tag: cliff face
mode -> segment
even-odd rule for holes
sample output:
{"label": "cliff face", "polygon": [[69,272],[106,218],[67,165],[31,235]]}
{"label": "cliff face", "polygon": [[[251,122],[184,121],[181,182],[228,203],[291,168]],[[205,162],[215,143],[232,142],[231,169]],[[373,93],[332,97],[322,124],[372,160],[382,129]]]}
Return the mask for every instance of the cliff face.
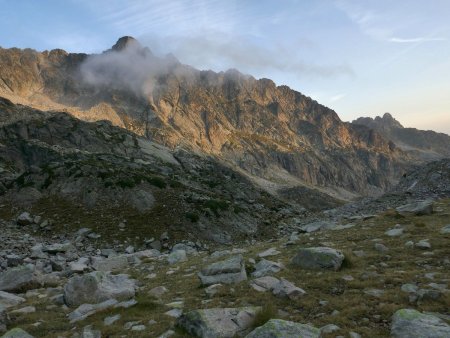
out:
{"label": "cliff face", "polygon": [[71,54],[58,50],[40,53],[32,50],[0,49],[0,95],[16,102],[43,109],[64,110],[79,118],[89,121],[105,119],[119,126],[172,148],[181,147],[209,154],[239,167],[249,174],[275,182],[294,185],[303,184],[360,194],[378,193],[389,187],[403,172],[408,160],[406,156],[377,132],[367,127],[342,122],[336,113],[313,100],[285,86],[277,86],[269,79],[257,80],[233,70],[225,72],[200,71],[181,64],[174,57],[158,58],[131,38],[121,38],[112,49],[99,55]]}
{"label": "cliff face", "polygon": [[419,160],[431,160],[450,157],[450,136],[445,134],[428,130],[426,131],[413,128],[405,128],[396,120],[389,113],[385,113],[382,118],[378,116],[373,119],[369,117],[361,117],[353,121],[352,124],[366,126],[380,133],[385,138],[391,140],[403,150]]}

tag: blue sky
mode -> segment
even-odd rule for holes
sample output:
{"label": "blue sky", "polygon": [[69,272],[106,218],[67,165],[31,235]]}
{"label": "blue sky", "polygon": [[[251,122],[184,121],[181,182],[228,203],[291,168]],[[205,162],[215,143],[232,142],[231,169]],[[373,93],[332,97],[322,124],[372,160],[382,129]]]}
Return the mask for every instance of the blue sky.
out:
{"label": "blue sky", "polygon": [[342,119],[348,121],[360,116],[375,116],[389,111],[405,126],[450,133],[450,0],[377,0],[226,0],[173,0],[122,1],[114,0],[0,0],[0,47],[28,47],[40,50],[60,48],[73,52],[100,52],[111,47],[119,36],[131,35],[139,39],[157,54],[173,53],[183,62],[201,69],[225,70],[232,67],[258,78],[263,77],[272,78],[278,85],[285,84],[315,99],[336,111]]}

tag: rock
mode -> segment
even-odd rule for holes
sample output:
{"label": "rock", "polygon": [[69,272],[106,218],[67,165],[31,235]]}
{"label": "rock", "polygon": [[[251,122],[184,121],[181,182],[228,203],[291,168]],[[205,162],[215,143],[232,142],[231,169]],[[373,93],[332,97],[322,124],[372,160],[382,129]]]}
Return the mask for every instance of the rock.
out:
{"label": "rock", "polygon": [[116,315],[105,317],[103,322],[105,326],[109,326],[116,322],[117,321],[121,318],[121,316],[120,314],[116,314]]}
{"label": "rock", "polygon": [[420,240],[419,242],[415,243],[415,247],[416,247],[423,250],[431,249],[431,245],[428,240],[429,239],[424,239],[426,240]]}
{"label": "rock", "polygon": [[13,294],[2,291],[0,291],[0,308],[4,308],[7,309],[7,308],[16,306],[26,301],[25,300],[25,299],[21,297],[17,296]]}
{"label": "rock", "polygon": [[450,224],[448,224],[441,228],[440,233],[443,234],[450,234]]}
{"label": "rock", "polygon": [[333,222],[323,221],[315,221],[317,222],[310,223],[301,227],[301,230],[308,233],[314,232],[322,230],[327,230],[334,229],[337,225],[337,224]]}
{"label": "rock", "polygon": [[364,293],[373,297],[378,298],[382,297],[384,293],[384,290],[379,289],[375,289],[373,288],[371,289],[367,289],[363,291]]}
{"label": "rock", "polygon": [[279,283],[281,281],[280,280],[274,277],[270,276],[264,276],[252,280],[249,285],[256,290],[261,292],[270,291],[274,289],[275,285]]}
{"label": "rock", "polygon": [[288,281],[285,279],[281,278],[281,279],[273,288],[273,289],[272,293],[276,296],[280,298],[288,298],[292,300],[296,299],[306,294],[306,292],[302,289],[296,286],[292,283]]}
{"label": "rock", "polygon": [[101,331],[97,330],[93,330],[91,325],[84,327],[82,332],[80,338],[102,338]]}
{"label": "rock", "polygon": [[126,253],[128,254],[132,254],[136,251],[135,250],[133,246],[128,246],[125,250]]}
{"label": "rock", "polygon": [[69,242],[65,243],[57,243],[50,245],[44,246],[42,250],[45,252],[47,252],[53,254],[60,253],[64,253],[70,251],[75,251],[75,249],[73,245]]}
{"label": "rock", "polygon": [[322,334],[330,334],[340,330],[340,327],[334,324],[329,324],[320,328],[321,335]]}
{"label": "rock", "polygon": [[375,250],[377,250],[379,252],[383,253],[387,253],[389,250],[390,249],[383,244],[381,243],[375,243],[374,246]]}
{"label": "rock", "polygon": [[27,212],[22,212],[18,217],[16,221],[18,225],[23,226],[24,226],[28,225],[33,224],[33,219],[29,213]]}
{"label": "rock", "polygon": [[161,255],[160,251],[159,251],[155,249],[149,249],[147,250],[139,251],[134,253],[133,255],[138,258],[140,259],[147,258],[155,258],[160,256]]}
{"label": "rock", "polygon": [[405,247],[409,249],[413,248],[414,246],[414,242],[412,241],[408,241],[405,243]]}
{"label": "rock", "polygon": [[85,257],[82,257],[77,260],[77,261],[69,263],[68,267],[70,272],[73,273],[81,273],[89,269],[88,265],[89,263],[89,258]]}
{"label": "rock", "polygon": [[385,232],[385,236],[386,235],[390,237],[397,237],[402,235],[404,230],[401,228],[394,228]]}
{"label": "rock", "polygon": [[450,326],[441,319],[433,315],[420,313],[420,312],[413,309],[401,309],[396,311],[392,318],[391,331],[391,336],[395,338],[403,338],[420,337],[429,338],[450,337]]}
{"label": "rock", "polygon": [[243,308],[218,308],[195,310],[182,315],[177,320],[177,325],[185,330],[190,334],[196,337],[205,338],[230,338],[244,334],[252,325],[259,308],[257,307],[245,307]]}
{"label": "rock", "polygon": [[186,251],[184,250],[176,250],[172,252],[171,252],[168,257],[167,259],[169,264],[175,264],[177,263],[186,261],[187,259]]}
{"label": "rock", "polygon": [[401,286],[401,290],[402,292],[411,293],[416,293],[419,289],[417,285],[408,283],[409,284],[404,284]]}
{"label": "rock", "polygon": [[355,332],[351,331],[350,333],[349,331],[349,337],[352,338],[361,338],[361,335]]}
{"label": "rock", "polygon": [[77,306],[86,303],[98,303],[113,298],[119,300],[127,300],[134,297],[135,293],[135,281],[130,279],[125,274],[113,275],[102,272],[92,272],[87,274],[70,278],[64,288],[64,297],[66,304],[70,307]]}
{"label": "rock", "polygon": [[398,208],[395,209],[402,215],[418,215],[416,216],[424,215],[428,215],[433,213],[433,201],[431,200],[425,200],[423,201],[419,201],[398,207]]}
{"label": "rock", "polygon": [[172,309],[166,312],[165,311],[165,315],[175,318],[179,318],[182,314],[184,312],[180,309],[174,308],[176,309]]}
{"label": "rock", "polygon": [[11,255],[7,255],[6,258],[8,267],[15,267],[22,264],[23,262],[22,256],[21,258],[20,256],[13,254],[9,254]]}
{"label": "rock", "polygon": [[167,292],[168,292],[168,290],[167,288],[163,286],[159,286],[159,287],[152,288],[149,292],[150,295],[156,297],[154,298],[159,298]]}
{"label": "rock", "polygon": [[193,243],[190,244],[192,245],[188,245],[183,243],[176,243],[172,248],[172,252],[179,250],[183,250],[188,254],[192,255],[197,253],[197,251],[195,248],[195,244]]}
{"label": "rock", "polygon": [[12,311],[11,312],[11,313],[16,314],[27,314],[36,312],[36,308],[33,306],[28,306]]}
{"label": "rock", "polygon": [[37,288],[41,285],[40,284],[35,274],[33,265],[23,265],[18,267],[12,268],[0,273],[0,291],[17,292],[21,292]]}
{"label": "rock", "polygon": [[73,323],[83,320],[92,315],[101,311],[113,308],[119,302],[115,299],[108,299],[108,300],[95,304],[82,304],[76,309],[72,312],[68,314],[68,318],[72,324]]}
{"label": "rock", "polygon": [[45,253],[43,251],[44,246],[41,244],[35,244],[31,249],[31,258],[46,259],[48,258],[48,255]]}
{"label": "rock", "polygon": [[34,338],[33,336],[27,333],[27,332],[20,328],[15,328],[5,333],[1,338]]}
{"label": "rock", "polygon": [[211,298],[212,297],[216,294],[223,285],[221,284],[214,284],[205,288],[205,292],[207,295],[207,296]]}
{"label": "rock", "polygon": [[146,326],[141,324],[142,325],[136,325],[131,328],[131,331],[144,331],[146,328]]}
{"label": "rock", "polygon": [[242,281],[247,279],[244,260],[242,255],[237,255],[225,260],[214,263],[202,269],[198,275],[200,279],[202,284],[207,286],[220,283],[227,284],[231,284],[238,283]]}
{"label": "rock", "polygon": [[118,256],[114,256],[106,258],[100,257],[95,257],[97,256],[92,257],[92,266],[95,270],[100,271],[106,272],[113,271],[122,270],[128,267],[129,266],[127,256],[125,255],[116,255]]}
{"label": "rock", "polygon": [[321,338],[321,333],[319,329],[309,325],[292,322],[279,319],[272,319],[268,321],[268,322],[252,331],[251,333],[246,336],[246,338],[290,338],[294,337],[309,338]]}
{"label": "rock", "polygon": [[277,249],[273,247],[259,253],[258,256],[258,257],[263,258],[271,256],[274,256],[280,254],[280,252],[276,250]]}
{"label": "rock", "polygon": [[340,268],[344,259],[343,253],[337,250],[327,247],[313,247],[311,248],[303,248],[299,250],[297,254],[292,260],[292,264],[299,266],[306,269],[328,269],[336,271]]}
{"label": "rock", "polygon": [[261,259],[255,266],[255,271],[251,273],[253,277],[261,277],[279,272],[282,268],[284,268],[283,264],[264,259]]}

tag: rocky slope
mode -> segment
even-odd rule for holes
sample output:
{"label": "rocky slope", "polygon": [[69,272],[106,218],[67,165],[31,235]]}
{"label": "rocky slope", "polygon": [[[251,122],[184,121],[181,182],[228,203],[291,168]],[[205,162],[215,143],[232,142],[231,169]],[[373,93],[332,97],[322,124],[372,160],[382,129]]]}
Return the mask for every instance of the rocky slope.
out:
{"label": "rocky slope", "polygon": [[[4,99],[0,99],[0,215],[6,220],[25,210],[33,213],[48,221],[44,227],[56,234],[86,226],[95,229],[103,241],[130,240],[140,244],[153,237],[158,238],[166,231],[174,239],[186,239],[227,243],[233,241],[272,236],[277,232],[273,225],[306,212],[298,202],[278,199],[255,187],[248,178],[211,158],[180,150],[174,151],[112,125],[108,122],[83,122],[65,113],[49,113],[14,104]],[[330,205],[336,205],[337,201],[328,198]],[[124,223],[123,229],[118,226]]]}
{"label": "rocky slope", "polygon": [[111,49],[99,55],[72,54],[61,50],[38,52],[28,49],[0,49],[0,94],[14,102],[33,106],[37,108],[63,110],[87,121],[106,119],[137,134],[172,148],[182,147],[212,155],[241,169],[246,174],[265,180],[254,180],[267,188],[267,181],[289,188],[297,186],[322,188],[324,192],[347,198],[359,194],[367,195],[384,191],[395,183],[409,164],[408,157],[372,129],[342,122],[334,111],[285,86],[277,86],[269,79],[257,80],[233,70],[225,72],[200,71],[181,64],[172,56],[158,58],[132,38],[124,37]]}
{"label": "rocky slope", "polygon": [[387,139],[393,141],[396,145],[416,158],[423,160],[428,160],[437,159],[445,157],[450,157],[450,136],[443,133],[438,133],[430,130],[426,131],[413,128],[405,128],[396,120],[389,113],[385,113],[382,118],[378,116],[373,119],[369,117],[361,117],[353,121],[352,124],[366,126],[376,131],[382,135]]}
{"label": "rocky slope", "polygon": [[[22,214],[12,220],[2,219],[2,240],[0,244],[0,333],[8,331],[4,337],[170,337],[230,338],[235,337],[313,337],[317,338],[336,337],[446,337],[450,334],[449,291],[450,248],[447,243],[450,238],[450,199],[430,200],[419,208],[403,207],[385,210],[370,216],[346,220],[333,229],[319,229],[305,233],[300,226],[284,237],[262,241],[253,241],[251,245],[208,249],[188,241],[167,244],[158,250],[141,245],[116,244],[99,242],[92,229],[71,230],[60,236],[49,236],[47,231],[39,226],[38,215]],[[427,182],[429,178],[421,176],[420,181]],[[446,181],[450,176],[450,171],[445,171]]]}

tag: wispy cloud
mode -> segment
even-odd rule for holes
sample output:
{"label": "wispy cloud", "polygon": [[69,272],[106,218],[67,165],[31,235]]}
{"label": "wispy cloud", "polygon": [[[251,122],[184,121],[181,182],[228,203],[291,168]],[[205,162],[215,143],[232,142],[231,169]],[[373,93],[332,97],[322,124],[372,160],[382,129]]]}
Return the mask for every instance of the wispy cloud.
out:
{"label": "wispy cloud", "polygon": [[393,37],[389,39],[390,42],[399,43],[422,43],[426,42],[443,41],[447,41],[447,39],[446,38],[438,37],[423,37],[407,38],[403,38]]}
{"label": "wispy cloud", "polygon": [[340,93],[342,94],[338,94],[333,96],[329,99],[331,102],[335,102],[340,100],[344,98],[347,95],[344,93]]}

